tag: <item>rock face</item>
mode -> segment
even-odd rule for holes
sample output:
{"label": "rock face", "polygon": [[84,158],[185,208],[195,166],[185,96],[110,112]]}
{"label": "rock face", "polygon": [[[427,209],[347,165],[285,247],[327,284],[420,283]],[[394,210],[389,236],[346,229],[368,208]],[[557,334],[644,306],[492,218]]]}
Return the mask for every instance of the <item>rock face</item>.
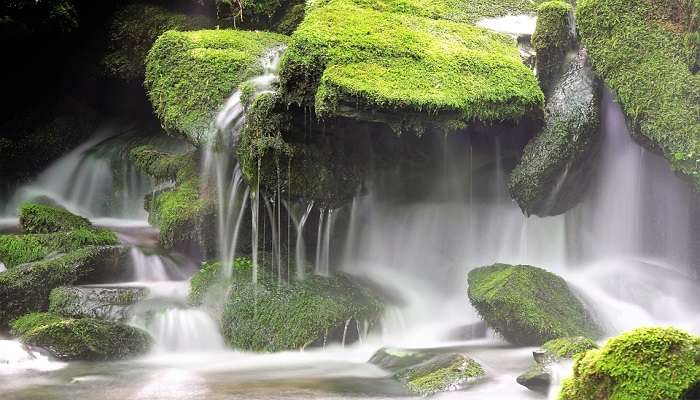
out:
{"label": "rock face", "polygon": [[517,120],[527,115],[537,115],[543,103],[543,96],[532,73],[520,59],[514,38],[462,23],[419,16],[459,15],[459,8],[448,2],[438,1],[435,8],[423,3],[412,3],[414,9],[407,9],[404,2],[357,2],[350,0],[315,1],[308,9],[304,20],[293,34],[288,49],[283,58],[280,72],[281,88],[288,101],[315,107],[315,112],[320,118],[340,116],[361,120],[386,123],[396,131],[409,130],[421,131],[426,125],[449,131],[458,129],[475,120],[488,121]]}
{"label": "rock face", "polygon": [[130,313],[130,306],[145,298],[148,292],[145,288],[81,287],[59,287],[51,291],[49,299],[49,311],[62,316],[74,318],[92,318],[119,321],[126,321]]}
{"label": "rock face", "polygon": [[370,358],[369,362],[393,373],[395,378],[404,383],[411,392],[425,396],[446,391],[460,390],[476,382],[486,374],[483,368],[475,361],[463,353],[448,353],[432,350],[382,348]]}
{"label": "rock face", "polygon": [[563,400],[630,399],[681,399],[686,400],[698,398],[698,382],[700,382],[700,337],[672,328],[641,328],[610,339],[600,349],[589,351],[576,360],[573,376],[565,380],[559,398]]}
{"label": "rock face", "polygon": [[549,95],[545,112],[545,125],[542,131],[525,146],[523,157],[511,174],[509,188],[511,195],[518,203],[524,213],[542,216],[558,215],[575,206],[583,196],[595,171],[593,160],[599,143],[600,101],[600,85],[587,62],[586,51],[582,50],[575,54],[570,54],[567,68],[553,86]]}
{"label": "rock face", "polygon": [[564,280],[556,275],[537,267],[522,265],[495,264],[491,266],[478,268],[468,272],[468,296],[472,304],[489,326],[495,330],[511,343],[519,345],[541,345],[549,340],[569,336],[597,337],[599,329],[581,303],[572,292]]}
{"label": "rock face", "polygon": [[697,1],[663,0],[638,1],[632,0],[583,0],[578,2],[576,15],[582,41],[588,51],[595,70],[617,95],[633,131],[637,133],[642,142],[653,149],[660,149],[674,169],[687,176],[696,188],[700,188],[700,116],[700,75],[694,72],[698,54],[697,34],[699,21],[697,17],[700,7]]}
{"label": "rock face", "polygon": [[517,377],[517,382],[531,390],[542,393],[548,393],[552,380],[552,364],[560,361],[563,359],[570,359],[575,355],[597,348],[597,344],[590,339],[583,337],[568,337],[551,340],[545,343],[541,349],[533,352],[533,356],[535,363],[525,372]]}
{"label": "rock face", "polygon": [[282,45],[286,42],[287,36],[264,32],[250,32],[235,30],[205,30],[186,32],[168,31],[161,35],[156,41],[147,56],[145,86],[154,109],[166,130],[183,136],[192,143],[198,145],[205,141],[214,115],[229,96],[247,79],[262,72],[261,58],[269,48]]}
{"label": "rock face", "polygon": [[12,330],[14,334],[19,335],[22,342],[29,345],[45,348],[55,357],[61,360],[87,360],[92,361],[115,360],[127,358],[143,354],[150,348],[152,340],[147,333],[139,329],[118,323],[88,318],[73,319],[65,318],[49,313],[32,313],[18,319],[12,323]]}

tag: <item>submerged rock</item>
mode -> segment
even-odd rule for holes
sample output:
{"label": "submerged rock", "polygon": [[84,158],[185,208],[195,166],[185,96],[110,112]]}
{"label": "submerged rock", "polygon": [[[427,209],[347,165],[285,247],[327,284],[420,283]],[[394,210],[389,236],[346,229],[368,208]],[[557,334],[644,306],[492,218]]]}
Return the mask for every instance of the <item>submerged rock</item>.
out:
{"label": "submerged rock", "polygon": [[62,317],[52,313],[32,313],[15,320],[12,324],[12,330],[14,334],[19,335],[22,342],[29,345],[41,347],[48,351],[55,357],[61,360],[81,360],[98,361],[123,359],[143,354],[149,350],[152,340],[148,333],[137,328],[114,322],[88,318],[75,319]]}
{"label": "submerged rock", "polygon": [[600,115],[600,85],[587,62],[586,52],[582,50],[576,54],[571,54],[565,73],[554,83],[547,101],[545,113],[545,125],[542,131],[526,145],[521,161],[511,173],[509,187],[510,194],[518,203],[524,213],[542,216],[558,215],[577,205],[582,198],[595,171],[594,157],[598,147]]}
{"label": "submerged rock", "polygon": [[486,374],[483,368],[475,361],[463,353],[452,353],[436,350],[408,349],[382,348],[371,357],[369,362],[393,373],[395,378],[404,383],[411,392],[422,395],[431,395],[439,392],[459,390],[476,382]]}
{"label": "submerged rock", "polygon": [[599,329],[587,311],[562,278],[543,269],[526,265],[495,264],[491,266],[474,269],[468,273],[468,296],[472,304],[489,326],[495,330],[511,343],[519,345],[540,345],[549,340],[569,336],[598,337]]}
{"label": "submerged rock", "polygon": [[568,337],[556,339],[546,342],[541,349],[533,352],[533,356],[535,363],[525,372],[517,377],[517,382],[531,390],[543,393],[547,393],[552,381],[552,365],[564,359],[571,359],[574,355],[579,354],[598,347],[595,342],[588,338],[580,337]]}
{"label": "submerged rock", "polygon": [[559,396],[563,400],[632,399],[648,399],[652,400],[673,399],[689,400],[698,398],[698,384],[700,380],[700,337],[672,328],[641,328],[610,339],[599,349],[586,352],[583,356],[576,359],[573,376],[565,380]]}
{"label": "submerged rock", "polygon": [[146,297],[148,293],[147,289],[134,287],[59,287],[51,291],[49,299],[49,311],[62,316],[76,318],[93,318],[120,321],[126,321],[130,314],[130,307]]}

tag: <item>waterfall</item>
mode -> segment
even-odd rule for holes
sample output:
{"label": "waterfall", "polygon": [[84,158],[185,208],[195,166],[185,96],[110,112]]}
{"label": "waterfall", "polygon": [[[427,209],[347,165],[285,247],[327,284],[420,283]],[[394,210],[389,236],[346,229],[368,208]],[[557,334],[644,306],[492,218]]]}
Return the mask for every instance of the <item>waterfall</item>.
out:
{"label": "waterfall", "polygon": [[159,282],[173,280],[183,280],[187,278],[175,262],[168,257],[155,254],[148,255],[141,249],[137,247],[132,247],[129,252],[132,271],[133,280],[137,282]]}
{"label": "waterfall", "polygon": [[219,332],[219,328],[216,322],[204,311],[196,309],[185,309],[171,308],[154,315],[151,322],[147,325],[149,332],[154,338],[159,351],[168,352],[197,351],[217,351],[225,349],[224,341]]}
{"label": "waterfall", "polygon": [[287,212],[291,217],[296,229],[295,248],[295,254],[296,276],[297,279],[302,280],[305,274],[306,258],[306,251],[303,233],[304,227],[313,208],[314,202],[310,200],[307,204],[301,216],[298,216],[293,212],[293,208],[287,202]]}
{"label": "waterfall", "polygon": [[330,270],[330,266],[331,242],[334,222],[337,215],[333,209],[329,209],[319,208],[319,215],[317,236],[316,251],[315,274],[323,276],[329,276]]}

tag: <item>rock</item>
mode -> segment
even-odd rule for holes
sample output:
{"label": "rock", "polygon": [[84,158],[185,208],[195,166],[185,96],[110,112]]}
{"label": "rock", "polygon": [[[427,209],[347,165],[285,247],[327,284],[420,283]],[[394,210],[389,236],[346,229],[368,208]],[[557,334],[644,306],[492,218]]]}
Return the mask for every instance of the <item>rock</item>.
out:
{"label": "rock", "polygon": [[539,5],[537,22],[535,31],[532,36],[531,42],[537,54],[535,65],[540,84],[546,96],[550,94],[560,74],[565,68],[565,59],[567,52],[575,47],[576,41],[574,34],[572,7],[567,1],[547,1]]}
{"label": "rock", "polygon": [[181,135],[193,144],[199,145],[206,141],[213,117],[225,101],[245,80],[262,72],[261,57],[272,47],[283,45],[287,40],[286,36],[265,32],[253,32],[221,29],[184,32],[170,31],[164,33],[156,41],[146,57],[146,71],[145,86],[156,114],[167,131]]}
{"label": "rock", "polygon": [[576,359],[572,376],[564,381],[559,397],[563,400],[630,399],[697,399],[698,382],[700,382],[700,337],[672,328],[651,327],[638,329],[610,339],[599,349],[586,352],[583,356]]}
{"label": "rock", "polygon": [[192,16],[173,12],[163,7],[154,5],[137,3],[126,5],[115,13],[109,27],[109,43],[107,52],[102,60],[103,66],[107,74],[126,80],[142,80],[144,76],[146,55],[156,38],[165,31],[172,30],[185,31],[205,28],[213,25],[205,16]]}
{"label": "rock", "polygon": [[127,320],[130,315],[130,307],[147,296],[148,290],[144,288],[132,287],[60,287],[52,290],[49,297],[49,312],[71,318],[91,318],[111,320],[123,322]]}
{"label": "rock", "polygon": [[655,151],[660,150],[675,170],[686,176],[696,189],[700,189],[700,117],[700,75],[692,72],[698,56],[697,33],[698,29],[697,14],[700,8],[697,1],[693,2],[652,0],[640,2],[633,0],[584,0],[578,2],[576,16],[582,42],[585,46],[596,71],[616,94],[632,129],[643,144]]}
{"label": "rock", "polygon": [[443,19],[426,18],[417,15],[442,16],[470,7],[452,7],[450,2],[436,2],[442,13],[423,3],[413,3],[408,9],[405,2],[357,2],[350,0],[316,1],[309,6],[304,20],[294,33],[282,60],[280,72],[280,84],[287,101],[314,108],[318,118],[343,117],[384,123],[396,131],[408,130],[420,133],[427,127],[435,127],[445,131],[459,130],[475,120],[491,123],[540,115],[544,97],[533,74],[521,61],[514,38],[470,25]]}
{"label": "rock", "polygon": [[552,364],[560,361],[563,359],[571,359],[574,355],[579,354],[598,347],[592,340],[584,337],[567,337],[552,340],[545,343],[541,349],[533,352],[533,356],[535,363],[525,372],[517,377],[516,381],[531,390],[542,393],[548,393],[550,385],[552,381]]}
{"label": "rock", "polygon": [[21,206],[19,218],[20,224],[25,233],[30,233],[34,234],[43,233],[51,233],[65,231],[69,231],[93,227],[89,220],[80,216],[74,214],[62,208],[39,204],[26,203]]}
{"label": "rock", "polygon": [[527,215],[549,216],[561,214],[577,205],[583,197],[595,172],[595,156],[599,147],[600,97],[600,84],[587,62],[586,52],[582,50],[576,54],[571,54],[566,71],[554,84],[548,97],[545,113],[545,125],[542,131],[526,145],[520,162],[511,173],[509,187],[511,195]]}
{"label": "rock", "polygon": [[562,278],[543,269],[525,265],[495,264],[491,266],[474,269],[468,273],[468,298],[487,324],[511,343],[524,346],[541,345],[548,340],[568,336],[598,337],[599,329],[587,311]]}
{"label": "rock", "polygon": [[14,334],[19,335],[22,342],[29,345],[41,347],[48,351],[55,357],[61,360],[83,360],[94,361],[117,360],[132,357],[146,353],[152,344],[152,339],[145,331],[119,323],[89,318],[71,319],[48,313],[32,313],[15,320],[12,324],[12,330]]}
{"label": "rock", "polygon": [[448,353],[438,350],[431,350],[382,348],[370,358],[369,362],[393,373],[395,378],[404,383],[410,392],[426,396],[440,392],[460,390],[476,382],[486,374],[483,368],[475,361],[463,353]]}

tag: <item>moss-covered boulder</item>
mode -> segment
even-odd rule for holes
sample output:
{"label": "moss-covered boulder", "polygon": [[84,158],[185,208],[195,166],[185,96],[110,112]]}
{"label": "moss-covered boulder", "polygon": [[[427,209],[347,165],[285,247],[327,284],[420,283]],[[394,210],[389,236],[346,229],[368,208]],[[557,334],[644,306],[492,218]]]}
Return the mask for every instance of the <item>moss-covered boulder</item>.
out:
{"label": "moss-covered boulder", "polygon": [[148,333],[137,328],[114,322],[88,318],[75,319],[62,317],[52,313],[32,313],[15,320],[12,324],[12,330],[15,335],[19,335],[22,342],[29,345],[45,348],[55,357],[61,360],[117,360],[132,357],[143,354],[149,350],[152,340]]}
{"label": "moss-covered boulder", "polygon": [[652,400],[675,399],[697,399],[697,388],[700,381],[700,337],[672,328],[651,327],[638,329],[610,339],[599,350],[592,350],[576,358],[573,375],[564,381],[559,398],[565,400],[630,399],[647,399]]}
{"label": "moss-covered boulder", "polygon": [[282,61],[280,74],[282,90],[288,101],[314,107],[318,117],[342,116],[361,120],[387,123],[398,131],[405,128],[419,131],[426,126],[436,126],[445,130],[456,130],[475,120],[488,121],[516,120],[538,113],[543,103],[543,95],[533,74],[521,61],[513,38],[462,23],[415,16],[408,13],[382,11],[348,0],[331,0],[311,9],[293,35]]}
{"label": "moss-covered boulder", "polygon": [[573,17],[573,7],[567,2],[555,0],[542,3],[538,8],[536,29],[532,36],[531,41],[533,47],[536,52],[536,59],[535,66],[540,84],[545,94],[549,95],[562,69],[565,65],[565,59],[567,52],[575,46],[577,40],[574,36]]}
{"label": "moss-covered boulder", "polygon": [[392,373],[394,377],[406,385],[407,389],[414,393],[426,396],[441,392],[459,390],[475,383],[486,375],[484,369],[475,361],[465,354],[426,349],[406,349],[384,348],[377,351],[368,361]]}
{"label": "moss-covered boulder", "polygon": [[40,204],[26,203],[20,207],[19,220],[20,224],[24,232],[33,234],[44,233],[50,233],[62,231],[69,231],[84,228],[88,228],[92,227],[91,223],[87,219],[72,213],[64,209]]}
{"label": "moss-covered boulder", "polygon": [[29,312],[48,310],[50,291],[56,287],[84,283],[103,282],[107,275],[112,275],[119,270],[120,264],[119,260],[125,252],[125,248],[118,246],[87,246],[56,257],[30,263],[26,263],[12,268],[5,272],[0,273],[0,329],[7,326],[11,320]]}
{"label": "moss-covered boulder", "polygon": [[552,367],[554,363],[560,362],[565,359],[571,359],[576,355],[598,347],[594,341],[585,337],[577,336],[579,337],[567,337],[551,340],[545,343],[541,349],[533,352],[534,363],[527,371],[517,377],[516,381],[531,390],[542,393],[548,393],[552,380]]}
{"label": "moss-covered boulder", "polygon": [[547,100],[545,115],[545,125],[542,131],[528,143],[520,161],[510,174],[509,191],[524,213],[542,216],[558,215],[576,206],[584,195],[595,172],[595,156],[599,147],[600,103],[600,84],[588,63],[585,50],[569,55],[568,66],[553,85]]}
{"label": "moss-covered boulder", "polygon": [[659,148],[675,169],[690,178],[696,189],[700,187],[700,75],[694,72],[700,46],[698,32],[700,4],[696,1],[668,0],[583,0],[578,2],[576,15],[582,41],[588,51],[595,70],[615,92],[632,128],[642,142],[653,148]]}
{"label": "moss-covered boulder", "polygon": [[574,294],[562,278],[543,269],[526,265],[496,264],[471,270],[468,275],[468,297],[472,304],[489,326],[495,330],[511,343],[519,345],[541,345],[549,340],[569,336],[598,337],[599,329],[581,302]]}
{"label": "moss-covered boulder", "polygon": [[213,24],[204,16],[192,16],[173,12],[163,7],[147,4],[137,3],[127,5],[117,11],[113,17],[108,30],[109,38],[108,50],[102,60],[103,66],[107,74],[123,79],[132,80],[142,80],[144,76],[146,54],[157,37],[164,32],[170,30],[184,31],[201,29]]}
{"label": "moss-covered boulder", "polygon": [[229,96],[247,79],[262,72],[261,58],[271,47],[283,45],[288,40],[286,36],[264,32],[251,32],[235,30],[203,30],[187,32],[167,31],[158,38],[146,57],[146,71],[145,86],[154,109],[167,131],[183,135],[186,139],[195,144],[200,144],[207,139],[213,117]]}
{"label": "moss-covered boulder", "polygon": [[54,288],[49,295],[49,312],[71,318],[93,318],[120,321],[125,321],[129,318],[130,307],[147,296],[147,289],[135,287],[98,287],[90,286],[86,287],[72,286]]}

